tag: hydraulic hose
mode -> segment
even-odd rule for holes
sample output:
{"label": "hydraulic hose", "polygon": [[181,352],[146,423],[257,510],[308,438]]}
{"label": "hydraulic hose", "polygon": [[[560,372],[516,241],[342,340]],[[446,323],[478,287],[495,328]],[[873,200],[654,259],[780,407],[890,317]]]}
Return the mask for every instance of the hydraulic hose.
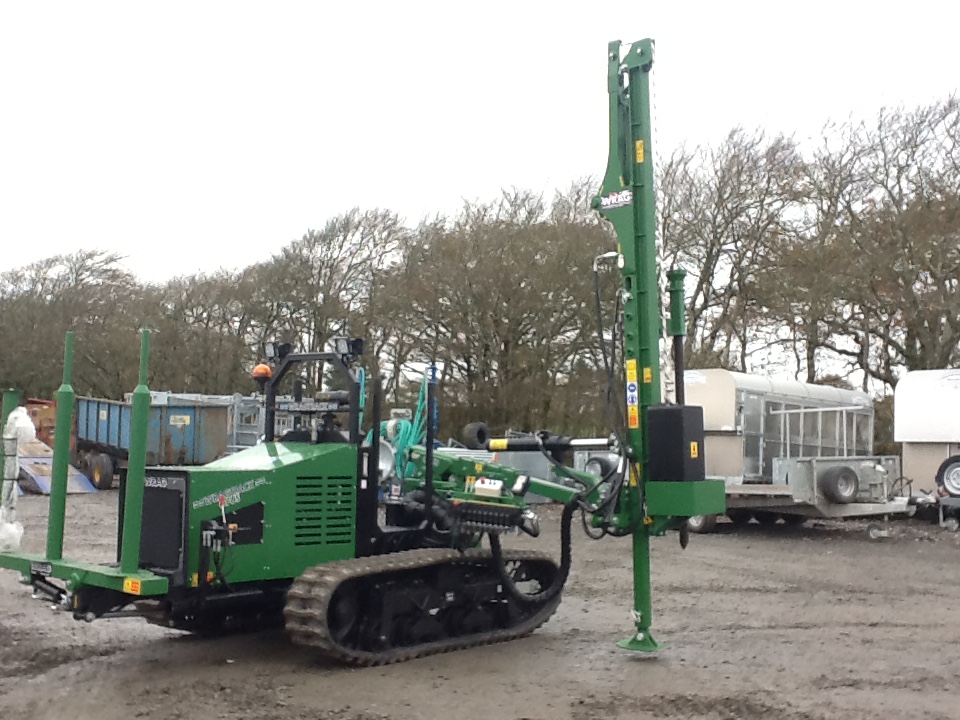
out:
{"label": "hydraulic hose", "polygon": [[559,571],[552,584],[546,589],[534,594],[524,593],[518,586],[507,570],[499,536],[495,533],[489,533],[489,538],[492,554],[503,585],[509,594],[520,602],[533,604],[550,601],[560,593],[569,575],[572,563],[572,519],[575,511],[579,506],[579,498],[565,505],[561,518],[561,559]]}

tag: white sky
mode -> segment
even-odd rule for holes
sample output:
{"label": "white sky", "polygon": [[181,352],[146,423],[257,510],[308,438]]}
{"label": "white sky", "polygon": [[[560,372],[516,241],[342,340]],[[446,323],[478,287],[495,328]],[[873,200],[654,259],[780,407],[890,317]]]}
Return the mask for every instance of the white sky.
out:
{"label": "white sky", "polygon": [[128,267],[146,279],[246,265],[351,207],[391,207],[413,222],[426,213],[456,211],[462,199],[491,199],[505,186],[548,191],[579,176],[603,173],[606,161],[606,43],[653,37],[657,43],[654,140],[662,152],[680,143],[715,142],[738,124],[814,137],[825,119],[872,115],[883,104],[915,104],[946,96],[958,87],[956,37],[960,6],[946,2],[818,2],[788,3],[758,2],[527,2],[209,2],[30,2],[6,0],[0,10],[0,270],[84,247],[121,251]]}

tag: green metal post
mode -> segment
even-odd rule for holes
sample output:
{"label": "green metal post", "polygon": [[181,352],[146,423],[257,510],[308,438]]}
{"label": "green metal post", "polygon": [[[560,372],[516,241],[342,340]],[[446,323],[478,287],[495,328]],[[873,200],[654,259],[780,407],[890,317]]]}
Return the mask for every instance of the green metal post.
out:
{"label": "green metal post", "polygon": [[4,391],[2,401],[2,410],[0,410],[0,433],[5,426],[8,416],[19,404],[19,400],[20,396],[19,392],[13,389]]}
{"label": "green metal post", "polygon": [[670,299],[670,317],[668,325],[668,333],[673,339],[673,356],[675,375],[675,399],[677,404],[682,406],[685,402],[684,365],[684,338],[686,334],[686,325],[684,283],[686,272],[682,269],[671,269],[667,274]]}
{"label": "green metal post", "polygon": [[71,384],[74,335],[72,331],[66,333],[64,358],[63,381],[57,393],[57,406],[47,533],[46,556],[48,560],[62,560],[63,544],[71,431],[75,394]]}
{"label": "green metal post", "polygon": [[670,300],[670,315],[668,327],[668,334],[673,337],[682,337],[686,335],[686,320],[684,290],[685,270],[679,268],[668,271],[667,275]]}
{"label": "green metal post", "polygon": [[121,571],[126,574],[135,574],[139,568],[141,529],[146,457],[146,449],[150,404],[150,395],[147,385],[147,376],[150,332],[143,329],[141,339],[141,349],[138,386],[134,390],[132,400],[130,445],[125,490],[121,553]]}
{"label": "green metal post", "polygon": [[633,541],[635,634],[617,644],[626,649],[650,652],[660,647],[651,634],[652,610],[650,575],[650,536],[652,519],[647,517],[643,488],[648,464],[647,438],[643,420],[645,407],[660,403],[659,343],[662,332],[656,260],[656,225],[649,84],[649,72],[653,64],[654,42],[647,39],[629,45],[622,59],[620,41],[608,45],[608,86],[610,110],[610,153],[602,187],[592,205],[614,225],[619,242],[624,299],[624,332],[627,402],[627,450],[632,461],[630,482],[626,492],[626,514],[634,525]]}
{"label": "green metal post", "polygon": [[[20,393],[12,388],[3,392],[2,405],[2,409],[0,409],[0,436],[2,436],[9,414],[19,405]],[[5,453],[0,453],[0,478],[4,477],[3,473]]]}

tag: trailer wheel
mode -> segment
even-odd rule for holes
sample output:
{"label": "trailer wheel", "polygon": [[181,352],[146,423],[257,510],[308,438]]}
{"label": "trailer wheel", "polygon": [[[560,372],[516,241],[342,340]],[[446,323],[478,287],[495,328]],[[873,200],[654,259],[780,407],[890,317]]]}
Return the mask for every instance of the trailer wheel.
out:
{"label": "trailer wheel", "polygon": [[89,479],[92,477],[91,454],[88,452],[83,452],[77,465],[77,466],[81,473]]}
{"label": "trailer wheel", "polygon": [[949,458],[942,463],[938,470],[936,477],[937,486],[945,490],[953,497],[960,497],[960,454]]}
{"label": "trailer wheel", "polygon": [[485,449],[490,436],[489,430],[485,423],[481,422],[474,422],[465,426],[461,434],[461,440],[466,447],[470,449]]}
{"label": "trailer wheel", "polygon": [[856,473],[852,468],[845,466],[827,468],[820,476],[818,483],[821,493],[830,501],[839,504],[848,504],[856,498],[859,490],[859,479]]}
{"label": "trailer wheel", "polygon": [[731,523],[737,527],[741,527],[749,524],[754,514],[748,510],[728,510],[726,514]]}
{"label": "trailer wheel", "polygon": [[90,460],[90,475],[88,476],[94,486],[99,490],[103,490],[110,489],[113,485],[114,474],[113,461],[106,453],[94,453]]}
{"label": "trailer wheel", "polygon": [[687,527],[690,532],[701,534],[711,533],[715,529],[717,521],[717,515],[699,515],[688,518],[687,523]]}

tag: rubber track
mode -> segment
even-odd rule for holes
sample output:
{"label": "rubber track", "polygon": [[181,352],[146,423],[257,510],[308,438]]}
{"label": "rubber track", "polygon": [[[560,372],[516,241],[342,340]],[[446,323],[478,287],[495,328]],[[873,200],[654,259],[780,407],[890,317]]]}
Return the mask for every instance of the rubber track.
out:
{"label": "rubber track", "polygon": [[[393,649],[377,653],[346,648],[335,642],[330,635],[327,620],[329,603],[338,586],[345,581],[366,576],[425,568],[445,564],[490,564],[493,573],[492,558],[490,551],[470,550],[463,553],[447,549],[422,549],[333,562],[307,569],[293,584],[288,591],[284,616],[287,633],[294,643],[311,647],[334,659],[351,665],[374,666],[406,661],[431,655],[517,639],[531,634],[551,617],[560,603],[561,594],[544,604],[537,612],[515,627],[431,642],[422,645]],[[546,561],[557,567],[551,557],[544,553],[504,550],[506,561]]]}

